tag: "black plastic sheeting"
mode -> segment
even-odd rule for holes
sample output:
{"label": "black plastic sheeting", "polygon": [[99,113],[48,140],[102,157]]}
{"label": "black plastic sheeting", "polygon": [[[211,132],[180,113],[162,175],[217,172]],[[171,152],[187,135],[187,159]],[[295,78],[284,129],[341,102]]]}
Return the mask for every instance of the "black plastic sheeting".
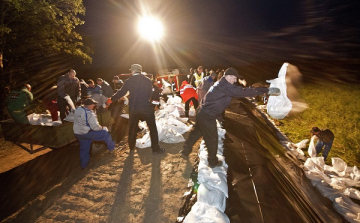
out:
{"label": "black plastic sheeting", "polygon": [[229,166],[228,171],[228,179],[229,195],[225,212],[232,223],[239,222],[347,222],[332,208],[332,202],[323,196],[314,188],[306,177],[304,171],[300,168],[301,162],[289,155],[284,147],[280,144],[275,132],[269,123],[255,107],[252,103],[245,99],[234,99],[225,116],[224,127],[227,133],[224,145],[225,149],[224,151],[225,159]]}

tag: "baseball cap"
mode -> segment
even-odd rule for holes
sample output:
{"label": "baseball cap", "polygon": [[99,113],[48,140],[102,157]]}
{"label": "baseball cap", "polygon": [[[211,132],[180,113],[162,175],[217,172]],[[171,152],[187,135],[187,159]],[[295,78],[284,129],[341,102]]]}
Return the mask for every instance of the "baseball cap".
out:
{"label": "baseball cap", "polygon": [[237,70],[231,67],[231,68],[226,69],[224,75],[233,75],[237,77],[238,78],[242,79],[244,78],[243,76],[239,74]]}
{"label": "baseball cap", "polygon": [[128,70],[133,71],[141,72],[142,70],[142,66],[139,64],[132,64],[130,69]]}
{"label": "baseball cap", "polygon": [[84,100],[84,105],[88,105],[97,104],[98,102],[91,98],[88,98]]}

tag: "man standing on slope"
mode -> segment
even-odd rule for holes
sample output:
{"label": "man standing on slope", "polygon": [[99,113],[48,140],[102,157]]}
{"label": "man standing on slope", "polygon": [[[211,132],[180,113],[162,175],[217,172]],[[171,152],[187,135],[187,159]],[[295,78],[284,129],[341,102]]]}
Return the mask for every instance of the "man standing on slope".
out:
{"label": "man standing on slope", "polygon": [[208,163],[209,167],[213,168],[217,166],[221,166],[222,162],[218,160],[217,156],[216,156],[218,148],[218,136],[216,118],[221,115],[230,104],[233,97],[237,98],[244,97],[253,97],[267,93],[271,95],[279,95],[280,91],[278,88],[265,88],[261,87],[257,88],[245,88],[234,85],[238,78],[244,78],[233,68],[228,68],[225,72],[223,77],[211,87],[203,99],[197,111],[196,118],[196,123],[190,133],[188,138],[184,144],[183,148],[180,152],[180,156],[186,159],[191,152],[193,146],[202,135],[208,151]]}

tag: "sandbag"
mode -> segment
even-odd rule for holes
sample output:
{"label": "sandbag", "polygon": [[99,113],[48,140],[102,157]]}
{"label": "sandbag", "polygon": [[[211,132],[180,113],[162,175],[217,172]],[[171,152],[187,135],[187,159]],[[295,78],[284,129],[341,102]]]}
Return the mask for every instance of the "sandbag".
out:
{"label": "sandbag", "polygon": [[282,93],[278,96],[269,96],[268,102],[267,105],[267,112],[272,118],[279,119],[283,119],[290,112],[292,108],[292,104],[290,100],[287,96],[287,87],[285,78],[286,76],[287,68],[289,64],[288,63],[284,63],[281,68],[278,74],[278,78],[271,80],[267,80],[268,83],[270,83],[270,88],[279,88],[281,92]]}

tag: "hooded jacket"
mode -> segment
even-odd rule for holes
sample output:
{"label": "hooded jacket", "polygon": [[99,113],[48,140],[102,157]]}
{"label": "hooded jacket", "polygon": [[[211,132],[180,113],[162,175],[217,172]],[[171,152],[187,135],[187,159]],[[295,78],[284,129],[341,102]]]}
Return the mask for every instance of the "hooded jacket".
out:
{"label": "hooded jacket", "polygon": [[116,101],[127,94],[128,91],[130,93],[129,98],[129,111],[135,110],[140,111],[152,110],[151,104],[152,90],[152,83],[150,79],[142,74],[138,73],[135,73],[130,77],[126,80],[124,82],[123,86],[111,97],[111,101]]}

